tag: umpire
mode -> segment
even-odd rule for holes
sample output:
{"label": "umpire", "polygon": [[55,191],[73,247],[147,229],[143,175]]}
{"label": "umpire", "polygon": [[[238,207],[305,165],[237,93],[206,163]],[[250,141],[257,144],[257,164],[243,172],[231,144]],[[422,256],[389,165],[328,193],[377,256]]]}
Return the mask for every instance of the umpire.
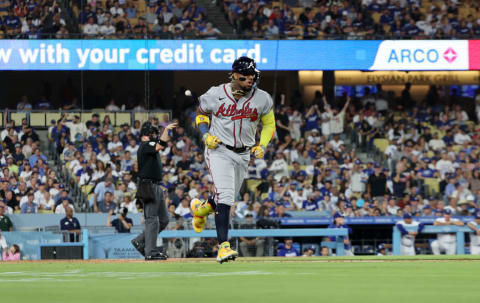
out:
{"label": "umpire", "polygon": [[141,142],[137,154],[138,165],[139,167],[137,193],[137,198],[144,206],[145,228],[143,232],[131,241],[132,245],[145,257],[145,260],[167,260],[167,255],[159,250],[156,245],[158,234],[168,226],[168,214],[164,199],[163,191],[160,185],[162,178],[162,166],[159,151],[166,147],[169,139],[168,131],[177,127],[177,123],[172,123],[167,126],[158,141],[158,129],[149,122],[145,122],[140,130]]}

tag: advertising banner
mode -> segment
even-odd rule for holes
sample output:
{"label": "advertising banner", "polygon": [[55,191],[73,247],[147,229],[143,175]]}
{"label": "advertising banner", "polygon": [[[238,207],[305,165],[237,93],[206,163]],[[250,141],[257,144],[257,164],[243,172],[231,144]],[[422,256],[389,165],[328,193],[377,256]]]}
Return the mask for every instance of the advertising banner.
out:
{"label": "advertising banner", "polygon": [[308,41],[298,40],[125,40],[0,40],[0,70],[230,70],[234,60],[242,55],[254,58],[260,70],[438,70],[480,70],[480,41],[458,40],[411,40],[361,41],[339,40],[324,41],[320,40]]}

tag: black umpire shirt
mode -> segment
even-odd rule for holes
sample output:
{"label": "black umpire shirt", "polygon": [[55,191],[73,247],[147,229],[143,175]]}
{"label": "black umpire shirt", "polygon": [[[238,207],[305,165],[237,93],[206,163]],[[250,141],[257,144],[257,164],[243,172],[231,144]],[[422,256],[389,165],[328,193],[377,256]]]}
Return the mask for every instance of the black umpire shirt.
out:
{"label": "black umpire shirt", "polygon": [[137,157],[138,161],[139,171],[138,175],[140,179],[150,179],[154,180],[161,181],[162,177],[162,167],[160,155],[155,149],[157,143],[153,141],[146,142],[142,141],[137,152]]}

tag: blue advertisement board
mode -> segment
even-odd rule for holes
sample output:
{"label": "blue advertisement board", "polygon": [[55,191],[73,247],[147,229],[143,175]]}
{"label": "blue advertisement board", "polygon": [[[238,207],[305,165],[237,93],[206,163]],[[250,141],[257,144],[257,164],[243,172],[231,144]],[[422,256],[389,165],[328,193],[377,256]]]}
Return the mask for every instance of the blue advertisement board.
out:
{"label": "blue advertisement board", "polygon": [[230,70],[234,60],[242,55],[254,58],[260,70],[467,70],[476,68],[475,54],[471,46],[474,41],[462,40],[406,40],[364,41],[336,40],[329,41],[315,40],[309,41],[297,40],[84,40],[0,40],[0,70]]}

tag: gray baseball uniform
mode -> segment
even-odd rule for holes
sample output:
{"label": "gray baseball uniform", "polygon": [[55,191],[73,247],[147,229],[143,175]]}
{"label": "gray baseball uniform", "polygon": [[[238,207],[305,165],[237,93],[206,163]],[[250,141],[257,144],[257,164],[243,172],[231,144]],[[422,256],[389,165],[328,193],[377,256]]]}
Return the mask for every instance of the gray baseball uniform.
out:
{"label": "gray baseball uniform", "polygon": [[[236,101],[233,96],[230,83],[212,87],[203,95],[199,99],[199,110],[205,114],[211,114],[211,124],[209,132],[210,134],[218,137],[223,143],[214,150],[206,148],[205,156],[210,173],[215,187],[217,203],[221,203],[232,206],[243,182],[248,172],[248,165],[250,157],[250,148],[256,144],[255,138],[257,126],[262,116],[270,112],[273,106],[273,101],[270,95],[266,92],[257,88],[253,88],[248,94]],[[244,152],[237,153],[227,148],[225,145],[237,148],[247,147]]]}

